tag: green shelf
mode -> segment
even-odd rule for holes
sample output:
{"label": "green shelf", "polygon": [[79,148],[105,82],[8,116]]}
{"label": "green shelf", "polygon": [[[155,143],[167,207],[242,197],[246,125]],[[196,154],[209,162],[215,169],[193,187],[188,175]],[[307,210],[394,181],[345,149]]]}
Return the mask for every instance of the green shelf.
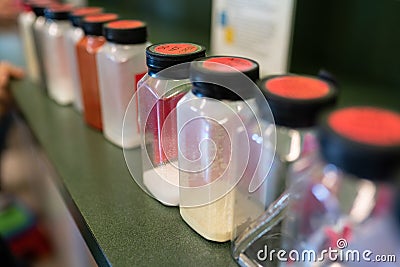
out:
{"label": "green shelf", "polygon": [[[61,107],[47,97],[35,85],[25,80],[12,82],[12,89],[16,102],[38,142],[45,152],[58,174],[57,183],[64,199],[87,244],[99,266],[237,266],[230,255],[229,243],[216,243],[205,240],[188,227],[180,217],[178,208],[164,206],[143,192],[134,181],[126,166],[122,150],[106,141],[101,133],[87,127],[80,114],[71,107]],[[140,160],[140,149],[130,151],[132,160]]]}

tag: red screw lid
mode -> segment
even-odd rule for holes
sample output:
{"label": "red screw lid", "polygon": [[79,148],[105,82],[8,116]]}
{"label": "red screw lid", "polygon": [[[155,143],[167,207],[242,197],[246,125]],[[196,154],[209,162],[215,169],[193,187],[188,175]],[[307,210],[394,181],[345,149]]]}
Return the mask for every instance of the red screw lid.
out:
{"label": "red screw lid", "polygon": [[106,23],[117,20],[118,19],[118,15],[113,13],[102,13],[100,14],[90,15],[83,18],[82,25],[82,27],[86,35],[90,35],[101,36],[103,35],[103,25]]}
{"label": "red screw lid", "polygon": [[83,17],[86,16],[91,15],[98,14],[103,12],[103,8],[99,7],[81,7],[73,10],[70,14],[70,20],[74,27],[81,27]]}
{"label": "red screw lid", "polygon": [[241,57],[229,56],[214,56],[196,60],[191,63],[190,78],[193,85],[192,92],[199,97],[208,97],[223,100],[242,101],[253,97],[254,93],[250,87],[256,87],[254,83],[259,79],[259,66],[257,62],[251,59]]}
{"label": "red screw lid", "polygon": [[[313,127],[317,122],[317,118],[321,111],[335,104],[337,97],[337,90],[329,83],[316,77],[289,74],[287,75],[270,76],[262,79],[259,86],[265,97],[269,105],[274,116],[275,122],[278,126],[283,126],[293,128]],[[265,103],[260,101],[259,105],[264,105]],[[260,107],[261,111],[265,107]]]}
{"label": "red screw lid", "polygon": [[189,78],[189,68],[185,67],[180,70],[179,71],[175,70],[171,72],[166,69],[172,66],[193,61],[194,60],[205,56],[206,49],[202,46],[197,44],[191,43],[187,43],[180,42],[176,43],[167,43],[155,44],[150,46],[146,48],[146,63],[148,67],[148,73],[151,75],[155,75],[161,71],[163,76],[172,78],[181,79],[185,79]]}
{"label": "red screw lid", "polygon": [[351,107],[338,110],[331,113],[327,116],[326,121],[321,130],[320,138],[321,146],[321,151],[327,161],[334,164],[352,174],[361,177],[373,179],[379,179],[390,178],[394,170],[400,166],[400,114],[381,108],[364,106],[366,107]]}
{"label": "red screw lid", "polygon": [[400,145],[400,115],[391,111],[372,107],[356,107],[352,108],[349,108],[337,111],[330,116],[328,122],[330,126],[334,130],[341,135],[349,139],[354,141],[371,145],[382,146]]}
{"label": "red screw lid", "polygon": [[327,95],[330,91],[329,85],[326,82],[316,78],[307,77],[303,76],[283,76],[270,79],[265,83],[265,89],[274,94],[285,98],[294,99],[315,99],[323,97]]}
{"label": "red screw lid", "polygon": [[119,20],[108,23],[104,26],[104,35],[107,41],[114,43],[123,44],[136,44],[145,43],[147,40],[147,27],[145,23],[141,21],[137,20]]}
{"label": "red screw lid", "polygon": [[196,44],[188,43],[163,43],[165,44],[155,45],[150,47],[149,50],[151,52],[156,53],[160,55],[165,55],[182,56],[189,55],[198,52],[202,51],[203,49],[202,47]]}
{"label": "red screw lid", "polygon": [[[203,67],[210,70],[220,72],[230,72],[235,71],[232,69],[235,69],[242,72],[246,72],[258,66],[256,63],[248,59],[236,57],[228,57],[223,56],[219,57],[213,57],[206,59],[203,63]],[[214,63],[220,63],[218,64],[212,64]]]}

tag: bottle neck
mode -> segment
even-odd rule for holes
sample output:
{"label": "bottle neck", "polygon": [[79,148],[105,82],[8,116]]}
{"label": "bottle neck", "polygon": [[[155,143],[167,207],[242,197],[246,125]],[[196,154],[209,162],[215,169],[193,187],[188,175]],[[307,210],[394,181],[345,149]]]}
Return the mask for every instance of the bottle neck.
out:
{"label": "bottle neck", "polygon": [[153,78],[155,79],[162,80],[189,80],[189,70],[185,68],[178,68],[170,67],[172,68],[158,69],[152,68],[148,66],[148,75]]}
{"label": "bottle neck", "polygon": [[127,44],[123,44],[112,42],[111,42],[107,40],[106,44],[111,48],[127,50],[129,50],[137,48],[146,47],[147,45],[147,43],[143,43]]}
{"label": "bottle neck", "polygon": [[69,20],[67,19],[60,19],[50,18],[46,18],[46,21],[61,23],[66,23],[70,24]]}
{"label": "bottle neck", "polygon": [[317,143],[316,139],[315,128],[307,128],[297,129],[284,127],[280,126],[276,126],[276,152],[279,157],[281,161],[290,163],[295,161],[303,155],[310,153],[317,150]]}

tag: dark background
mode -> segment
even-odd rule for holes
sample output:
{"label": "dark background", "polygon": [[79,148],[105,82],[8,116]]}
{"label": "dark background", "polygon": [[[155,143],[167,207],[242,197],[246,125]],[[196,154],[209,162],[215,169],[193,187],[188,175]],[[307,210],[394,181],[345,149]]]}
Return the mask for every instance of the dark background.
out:
{"label": "dark background", "polygon": [[[344,93],[345,98],[343,104],[351,104],[365,103],[363,94],[368,94],[368,99],[374,99],[373,104],[384,104],[396,109],[400,109],[400,0],[309,0],[305,1],[297,1],[293,38],[291,63],[290,72],[314,74],[321,68],[325,68],[337,75],[345,90],[350,90]],[[149,36],[151,42],[180,41],[190,41],[200,43],[209,47],[210,41],[211,15],[211,0],[125,0],[121,1],[101,0],[90,0],[89,5],[100,5],[105,7],[107,11],[119,13],[123,18],[145,19],[149,26]]]}

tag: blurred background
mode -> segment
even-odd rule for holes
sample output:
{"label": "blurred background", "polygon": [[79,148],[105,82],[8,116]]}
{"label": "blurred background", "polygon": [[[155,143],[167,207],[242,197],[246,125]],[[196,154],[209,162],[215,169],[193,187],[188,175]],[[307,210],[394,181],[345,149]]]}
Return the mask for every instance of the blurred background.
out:
{"label": "blurred background", "polygon": [[[398,25],[400,25],[400,1],[396,0],[328,0],[324,1],[310,0],[308,1],[297,1],[294,22],[293,40],[290,64],[290,71],[301,73],[315,73],[321,68],[325,68],[333,72],[362,81],[379,83],[383,85],[394,86],[400,86],[400,50],[400,34],[398,34]],[[211,12],[212,0],[195,1],[191,0],[148,0],[144,1],[134,0],[113,1],[109,0],[89,0],[89,4],[103,6],[109,11],[118,13],[125,18],[135,18],[144,20],[149,24],[150,41],[157,42],[187,40],[203,44],[210,48]]]}
{"label": "blurred background", "polygon": [[[293,35],[289,65],[289,72],[316,75],[321,68],[333,74],[340,84],[341,94],[339,106],[369,104],[400,110],[400,35],[399,31],[400,19],[400,0],[310,0],[297,1],[293,24]],[[11,130],[1,157],[1,175],[3,190],[19,197],[32,211],[39,224],[47,226],[44,234],[51,247],[37,266],[94,266],[93,260],[62,200],[54,182],[57,176],[27,127],[17,118],[13,118],[16,122]],[[104,6],[106,11],[118,13],[123,18],[138,19],[148,22],[149,38],[152,43],[174,41],[188,41],[202,44],[211,49],[212,0],[119,0],[89,0],[87,4],[93,6]],[[19,38],[16,34],[16,23],[11,20],[0,23],[0,60],[8,60],[17,65],[24,65],[24,61],[15,46],[20,46]],[[46,186],[38,188],[32,184],[40,184]],[[86,1],[70,1],[81,4]],[[79,254],[79,265],[75,260]]]}
{"label": "blurred background", "polygon": [[[293,24],[293,37],[289,62],[289,71],[294,73],[315,75],[321,68],[327,70],[335,75],[343,89],[339,105],[362,104],[368,103],[387,107],[399,110],[400,89],[400,34],[398,34],[398,25],[400,25],[400,0],[328,0],[324,1],[310,0],[308,1],[297,1]],[[149,26],[149,38],[151,42],[184,41],[190,41],[202,44],[210,48],[211,38],[212,0],[195,1],[191,0],[148,0],[144,1],[134,0],[124,0],[116,2],[109,0],[88,0],[89,5],[104,6],[109,12],[117,12],[124,18],[134,18],[146,21]]]}

